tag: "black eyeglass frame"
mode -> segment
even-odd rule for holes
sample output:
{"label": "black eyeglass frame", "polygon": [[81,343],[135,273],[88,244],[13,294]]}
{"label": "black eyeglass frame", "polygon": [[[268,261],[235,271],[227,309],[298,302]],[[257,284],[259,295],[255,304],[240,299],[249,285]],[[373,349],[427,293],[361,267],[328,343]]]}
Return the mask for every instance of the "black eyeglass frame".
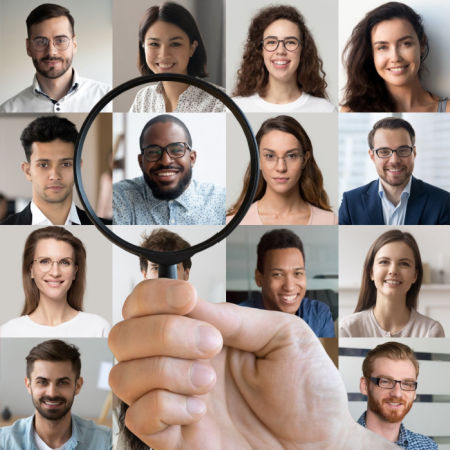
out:
{"label": "black eyeglass frame", "polygon": [[[406,383],[406,381],[402,380],[396,380],[385,377],[369,377],[370,382],[371,381],[378,386],[383,389],[394,389],[397,383],[401,384],[400,385],[401,390],[406,391],[415,391],[417,390],[418,382],[416,381],[407,381],[407,383],[410,383],[414,385],[414,389],[405,389],[402,387],[402,383]],[[392,387],[384,387],[379,384],[381,379],[386,380],[392,381],[394,383]]]}
{"label": "black eyeglass frame", "polygon": [[[287,52],[293,52],[297,50],[300,46],[301,45],[301,41],[297,38],[293,37],[284,39],[277,39],[274,37],[267,37],[261,40],[261,46],[267,51],[272,53],[273,52],[277,50],[281,42],[282,43]],[[272,50],[268,50],[264,45],[266,40],[268,40],[269,39],[278,41],[276,47]],[[289,50],[286,46],[286,42],[284,42],[288,40],[296,40],[297,42],[297,46],[294,50]]]}
{"label": "black eyeglass frame", "polygon": [[[141,153],[143,157],[146,162],[156,162],[162,159],[164,152],[166,152],[171,159],[177,159],[181,158],[185,155],[187,150],[192,151],[192,149],[187,142],[173,142],[164,147],[155,144],[151,144],[145,147],[141,148]],[[147,159],[145,152],[145,150],[149,149],[151,147],[158,147],[161,151],[159,158],[155,160],[151,160]],[[184,147],[184,153],[178,156],[175,156],[170,153],[168,147],[177,144],[182,144]]]}
{"label": "black eyeglass frame", "polygon": [[[387,159],[391,157],[392,157],[393,153],[396,153],[398,157],[403,158],[405,158],[410,157],[414,150],[414,147],[410,146],[402,145],[404,146],[401,146],[396,149],[392,149],[387,147],[383,147],[376,149],[372,150],[377,154],[377,156],[382,159]],[[380,156],[378,152],[382,150],[390,150],[390,154],[387,156]],[[409,150],[409,154],[407,155],[400,155],[399,152],[400,149],[405,149],[408,148]]]}

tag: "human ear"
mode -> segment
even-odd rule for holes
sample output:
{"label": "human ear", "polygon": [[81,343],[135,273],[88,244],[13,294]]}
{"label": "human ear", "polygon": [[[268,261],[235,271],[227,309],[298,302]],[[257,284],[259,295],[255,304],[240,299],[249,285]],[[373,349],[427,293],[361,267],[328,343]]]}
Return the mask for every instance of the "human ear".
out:
{"label": "human ear", "polygon": [[195,52],[195,51],[198,46],[198,41],[194,40],[190,46],[190,57],[192,57]]}
{"label": "human ear", "polygon": [[191,150],[190,155],[191,166],[194,166],[196,161],[196,157],[197,155],[195,150]]}
{"label": "human ear", "polygon": [[256,284],[258,287],[262,287],[263,274],[257,269],[255,271],[255,280]]}
{"label": "human ear", "polygon": [[360,380],[360,391],[362,394],[367,396],[368,395],[367,390],[367,381],[365,377],[361,377]]}
{"label": "human ear", "polygon": [[80,377],[76,380],[75,395],[78,395],[84,382],[83,378],[81,377]]}
{"label": "human ear", "polygon": [[30,171],[30,163],[26,162],[23,162],[21,165],[21,169],[24,173],[28,181],[32,181],[32,179]]}

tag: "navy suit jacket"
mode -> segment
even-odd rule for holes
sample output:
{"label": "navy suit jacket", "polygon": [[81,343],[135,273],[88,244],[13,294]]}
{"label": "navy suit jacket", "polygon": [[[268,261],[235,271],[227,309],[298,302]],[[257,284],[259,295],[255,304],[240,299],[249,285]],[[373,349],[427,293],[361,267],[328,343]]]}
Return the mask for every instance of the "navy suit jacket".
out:
{"label": "navy suit jacket", "polygon": [[[8,216],[5,220],[0,223],[0,225],[32,225],[32,215],[30,206],[31,204],[30,202],[23,210],[15,214]],[[80,219],[81,225],[93,225],[86,213],[81,209],[76,206],[77,213]],[[107,225],[112,224],[112,221],[107,219],[100,219]]]}
{"label": "navy suit jacket", "polygon": [[[446,225],[450,224],[450,193],[444,190],[431,185],[413,177],[412,178],[410,196],[408,200],[405,218],[405,225]],[[339,224],[344,225],[384,225],[384,221],[381,200],[378,193],[378,179],[366,185],[344,193],[341,205],[339,209]]]}

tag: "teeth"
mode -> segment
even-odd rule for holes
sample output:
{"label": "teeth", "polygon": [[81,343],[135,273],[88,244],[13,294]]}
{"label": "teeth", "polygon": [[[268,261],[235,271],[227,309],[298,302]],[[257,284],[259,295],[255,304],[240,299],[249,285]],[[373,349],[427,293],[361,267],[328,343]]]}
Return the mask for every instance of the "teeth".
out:
{"label": "teeth", "polygon": [[174,64],[162,64],[160,63],[158,64],[160,68],[165,69],[166,69],[170,68],[174,66]]}
{"label": "teeth", "polygon": [[283,301],[288,302],[292,302],[296,299],[297,295],[298,294],[293,294],[295,295],[287,296],[283,296],[281,297]]}
{"label": "teeth", "polygon": [[385,284],[396,285],[402,284],[401,283],[401,282],[396,280],[385,280]]}
{"label": "teeth", "polygon": [[391,71],[395,73],[396,72],[400,72],[406,69],[404,68],[406,67],[402,67],[398,68],[394,68],[388,69]]}
{"label": "teeth", "polygon": [[290,62],[288,61],[273,61],[274,64],[280,66],[284,66],[288,64]]}
{"label": "teeth", "polygon": [[172,176],[176,174],[176,172],[160,172],[159,171],[158,176]]}

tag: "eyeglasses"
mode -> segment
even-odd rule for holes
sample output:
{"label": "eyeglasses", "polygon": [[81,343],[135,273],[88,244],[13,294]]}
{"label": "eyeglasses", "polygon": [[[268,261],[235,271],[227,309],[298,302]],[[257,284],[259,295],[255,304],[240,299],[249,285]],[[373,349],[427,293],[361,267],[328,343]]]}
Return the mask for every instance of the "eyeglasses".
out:
{"label": "eyeglasses", "polygon": [[379,149],[374,150],[379,158],[389,158],[391,157],[393,153],[395,153],[400,157],[404,158],[408,157],[412,154],[413,150],[413,147],[409,146],[401,146],[396,149],[392,149],[387,147],[377,148]]}
{"label": "eyeglasses", "polygon": [[299,162],[302,157],[303,159],[304,153],[300,151],[289,153],[287,155],[280,157],[271,152],[263,153],[262,158],[266,165],[272,166],[276,166],[281,158],[285,164],[291,164]]}
{"label": "eyeglasses", "polygon": [[407,391],[416,391],[418,383],[416,381],[412,381],[396,380],[388,378],[382,377],[370,377],[370,380],[375,384],[384,389],[391,389],[395,388],[396,384],[399,383],[402,390]]}
{"label": "eyeglasses", "polygon": [[154,162],[159,161],[162,157],[165,150],[169,157],[173,159],[177,159],[183,157],[188,149],[190,151],[192,150],[188,144],[183,142],[175,142],[167,145],[168,146],[163,147],[156,145],[150,145],[141,149],[144,157],[145,161],[150,162]]}
{"label": "eyeglasses", "polygon": [[33,48],[37,51],[42,51],[46,49],[49,45],[50,41],[52,42],[54,47],[59,51],[63,51],[67,49],[72,38],[65,36],[58,36],[51,40],[45,37],[37,37],[31,40]]}
{"label": "eyeglasses", "polygon": [[288,51],[291,52],[295,51],[299,46],[300,42],[296,37],[291,37],[284,39],[277,39],[277,37],[265,37],[261,42],[264,49],[269,52],[272,52],[278,49],[280,43],[283,43],[284,48]]}
{"label": "eyeglasses", "polygon": [[32,261],[38,264],[37,265],[42,272],[46,272],[50,271],[54,263],[56,263],[59,269],[64,270],[68,270],[73,268],[74,264],[73,260],[69,257],[58,260],[53,260],[47,257],[40,257],[42,258],[37,258]]}

